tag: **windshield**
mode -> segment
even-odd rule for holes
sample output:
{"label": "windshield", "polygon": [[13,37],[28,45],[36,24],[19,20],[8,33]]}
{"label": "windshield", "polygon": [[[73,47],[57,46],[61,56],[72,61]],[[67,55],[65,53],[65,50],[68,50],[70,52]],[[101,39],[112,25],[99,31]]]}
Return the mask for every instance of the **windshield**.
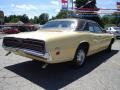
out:
{"label": "windshield", "polygon": [[70,29],[75,29],[77,26],[77,22],[73,21],[66,21],[68,20],[64,21],[66,20],[62,21],[63,20],[59,21],[51,21],[46,23],[42,28],[45,29],[58,28],[59,29],[63,28],[67,30]]}
{"label": "windshield", "polygon": [[115,30],[120,30],[120,27],[114,27]]}

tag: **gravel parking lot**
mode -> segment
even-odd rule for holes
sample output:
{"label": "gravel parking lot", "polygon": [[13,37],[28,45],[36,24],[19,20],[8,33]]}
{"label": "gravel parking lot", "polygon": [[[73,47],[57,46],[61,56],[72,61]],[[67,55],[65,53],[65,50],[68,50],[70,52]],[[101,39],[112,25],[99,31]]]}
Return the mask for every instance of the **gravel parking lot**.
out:
{"label": "gravel parking lot", "polygon": [[120,47],[120,40],[118,40],[114,43],[112,52],[110,53],[101,52],[87,58],[87,62],[85,66],[81,68],[77,69],[73,68],[72,66],[67,63],[60,64],[50,65],[45,69],[42,69],[41,66],[42,66],[41,63],[33,62],[30,59],[22,57],[12,54],[6,57],[7,56],[4,56],[6,53],[1,46],[2,40],[1,38],[0,40],[0,90],[44,90],[59,90],[57,89],[66,90],[120,90],[120,51],[119,53]]}

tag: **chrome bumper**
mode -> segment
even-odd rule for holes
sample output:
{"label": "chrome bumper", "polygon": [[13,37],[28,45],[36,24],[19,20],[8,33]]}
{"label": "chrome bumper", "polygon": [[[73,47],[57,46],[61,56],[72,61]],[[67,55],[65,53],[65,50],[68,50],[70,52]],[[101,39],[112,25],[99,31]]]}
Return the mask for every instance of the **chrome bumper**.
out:
{"label": "chrome bumper", "polygon": [[40,52],[35,51],[27,49],[16,48],[8,47],[3,46],[3,47],[6,51],[13,52],[20,52],[30,55],[40,58],[42,58],[42,59],[50,61],[51,59],[50,54],[47,52],[44,54]]}

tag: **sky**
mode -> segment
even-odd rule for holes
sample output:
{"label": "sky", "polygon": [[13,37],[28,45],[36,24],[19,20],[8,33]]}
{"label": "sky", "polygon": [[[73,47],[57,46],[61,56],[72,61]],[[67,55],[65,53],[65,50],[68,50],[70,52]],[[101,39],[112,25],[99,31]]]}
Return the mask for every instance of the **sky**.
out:
{"label": "sky", "polygon": [[[50,15],[50,19],[52,16],[56,16],[56,14],[60,11],[61,7],[61,3],[59,2],[62,0],[0,0],[0,10],[4,11],[4,14],[8,16],[9,15],[21,15],[26,14],[30,17],[28,18],[33,18],[34,16],[38,16],[42,13],[48,13]],[[120,0],[97,0],[97,7],[100,8],[116,8],[116,2],[119,1],[120,1]]]}

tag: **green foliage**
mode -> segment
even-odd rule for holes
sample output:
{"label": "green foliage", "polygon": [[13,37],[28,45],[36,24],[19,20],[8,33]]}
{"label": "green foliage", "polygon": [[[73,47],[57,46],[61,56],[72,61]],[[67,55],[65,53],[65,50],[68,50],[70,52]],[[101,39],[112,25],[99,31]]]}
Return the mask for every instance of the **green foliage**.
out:
{"label": "green foliage", "polygon": [[120,13],[114,13],[112,14],[113,18],[112,17],[111,22],[117,26],[120,24]]}
{"label": "green foliage", "polygon": [[114,25],[119,26],[120,24],[120,13],[114,13],[111,15],[104,15],[102,18],[102,20],[105,26],[112,25]]}
{"label": "green foliage", "polygon": [[15,23],[19,21],[22,21],[24,23],[30,23],[28,22],[33,23],[39,24],[37,23],[41,24],[45,24],[49,19],[49,15],[47,13],[43,13],[39,16],[35,16],[33,19],[29,19],[29,17],[25,14],[21,16],[22,15],[15,15],[5,16],[4,19],[5,24],[6,23],[11,23],[9,22]]}
{"label": "green foliage", "polygon": [[30,22],[33,23],[37,24],[40,23],[39,18],[36,16],[35,15],[33,19],[30,19]]}
{"label": "green foliage", "polygon": [[5,23],[9,23],[10,22],[15,23],[19,21],[21,21],[25,23],[28,23],[29,21],[29,19],[27,15],[25,13],[24,15],[20,16],[22,15],[14,15],[6,16],[4,17],[4,21]]}
{"label": "green foliage", "polygon": [[56,16],[56,18],[61,19],[62,18],[66,18],[67,16],[67,11],[60,11]]}
{"label": "green foliage", "polygon": [[67,18],[67,11],[60,11],[54,18],[52,15],[52,18],[50,20],[58,19]]}
{"label": "green foliage", "polygon": [[16,16],[18,15],[9,15],[11,16],[6,16],[4,17],[4,21],[5,23],[14,22],[14,23],[20,21],[21,16],[20,15]]}
{"label": "green foliage", "polygon": [[109,24],[111,24],[111,19],[110,21],[111,17],[108,15],[104,15],[102,18],[102,20],[104,25]]}
{"label": "green foliage", "polygon": [[27,15],[25,14],[20,17],[20,21],[22,21],[24,23],[29,23],[29,19]]}
{"label": "green foliage", "polygon": [[15,23],[19,21],[19,18],[13,18],[9,21]]}
{"label": "green foliage", "polygon": [[46,13],[42,13],[42,14],[38,16],[34,16],[34,18],[29,20],[31,21],[30,22],[32,23],[39,24],[37,23],[41,24],[41,25],[46,23],[46,21],[47,23],[49,19],[49,15]]}
{"label": "green foliage", "polygon": [[42,13],[39,17],[40,23],[41,25],[46,23],[49,19],[49,15],[46,13]]}

